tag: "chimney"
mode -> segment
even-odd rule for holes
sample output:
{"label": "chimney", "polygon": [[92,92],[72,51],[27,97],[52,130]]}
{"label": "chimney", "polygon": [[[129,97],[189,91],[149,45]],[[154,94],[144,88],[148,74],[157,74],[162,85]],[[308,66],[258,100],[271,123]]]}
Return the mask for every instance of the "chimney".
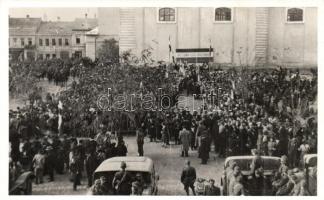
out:
{"label": "chimney", "polygon": [[60,21],[60,17],[58,15],[57,19],[58,23]]}
{"label": "chimney", "polygon": [[26,18],[29,18],[31,16],[28,14],[27,13]]}

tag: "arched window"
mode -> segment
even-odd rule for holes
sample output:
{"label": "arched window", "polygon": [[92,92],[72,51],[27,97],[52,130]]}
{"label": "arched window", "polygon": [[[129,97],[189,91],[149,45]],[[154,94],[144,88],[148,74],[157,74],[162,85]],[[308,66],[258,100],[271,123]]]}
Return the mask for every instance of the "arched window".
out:
{"label": "arched window", "polygon": [[222,7],[220,8],[216,8],[215,11],[215,21],[232,21],[232,12],[231,8]]}
{"label": "arched window", "polygon": [[159,11],[159,21],[172,22],[176,21],[175,20],[175,9],[173,8],[160,8]]}
{"label": "arched window", "polygon": [[302,22],[303,20],[303,9],[299,8],[289,8],[287,11],[287,21],[290,22]]}

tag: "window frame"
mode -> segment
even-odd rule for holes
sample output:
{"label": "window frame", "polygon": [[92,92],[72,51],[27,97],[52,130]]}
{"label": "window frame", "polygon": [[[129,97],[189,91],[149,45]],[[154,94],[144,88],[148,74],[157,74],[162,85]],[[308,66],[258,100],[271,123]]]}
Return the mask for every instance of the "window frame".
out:
{"label": "window frame", "polygon": [[68,38],[64,38],[64,46],[69,46],[70,45],[69,40]]}
{"label": "window frame", "polygon": [[40,37],[38,42],[39,46],[43,46],[43,39],[41,38]]}
{"label": "window frame", "polygon": [[[305,23],[305,8],[301,7],[287,7],[285,11],[285,23],[290,24],[301,24]],[[294,8],[301,9],[303,12],[302,21],[288,21],[288,11],[289,9],[293,9]]]}
{"label": "window frame", "polygon": [[45,46],[48,46],[46,47],[50,46],[50,42],[49,38],[46,38],[45,41]]}
{"label": "window frame", "polygon": [[52,38],[51,40],[52,46],[56,46],[56,38]]}
{"label": "window frame", "polygon": [[[177,22],[177,8],[173,7],[158,7],[156,10],[156,19],[157,23],[162,24],[176,24]],[[174,16],[175,20],[173,21],[160,21],[160,14],[159,16],[160,12],[160,9],[164,9],[162,8],[169,8],[174,9]]]}
{"label": "window frame", "polygon": [[28,45],[31,46],[33,45],[33,41],[32,38],[28,38],[27,41]]}
{"label": "window frame", "polygon": [[[226,7],[222,6],[224,7],[214,7],[213,12],[213,22],[217,24],[229,24],[233,23],[234,13],[234,8],[232,7]],[[216,18],[216,9],[217,9],[219,8],[229,8],[231,11],[231,20],[217,21]]]}
{"label": "window frame", "polygon": [[63,46],[63,43],[62,38],[58,38],[58,46]]}
{"label": "window frame", "polygon": [[76,44],[79,44],[77,45],[81,44],[81,38],[80,37],[76,37]]}
{"label": "window frame", "polygon": [[20,46],[23,47],[26,45],[25,42],[25,38],[20,38]]}

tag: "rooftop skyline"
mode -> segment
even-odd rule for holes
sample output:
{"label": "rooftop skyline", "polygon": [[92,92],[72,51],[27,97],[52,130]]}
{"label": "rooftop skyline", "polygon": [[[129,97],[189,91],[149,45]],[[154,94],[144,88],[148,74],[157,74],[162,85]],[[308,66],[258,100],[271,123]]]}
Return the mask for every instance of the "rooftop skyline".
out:
{"label": "rooftop skyline", "polygon": [[59,16],[61,22],[62,21],[74,21],[76,17],[77,18],[84,18],[86,13],[89,19],[90,18],[94,18],[98,16],[97,13],[97,8],[11,8],[10,7],[9,12],[10,17],[15,18],[24,18],[28,15],[32,18],[42,18],[42,20],[47,21],[57,21]]}

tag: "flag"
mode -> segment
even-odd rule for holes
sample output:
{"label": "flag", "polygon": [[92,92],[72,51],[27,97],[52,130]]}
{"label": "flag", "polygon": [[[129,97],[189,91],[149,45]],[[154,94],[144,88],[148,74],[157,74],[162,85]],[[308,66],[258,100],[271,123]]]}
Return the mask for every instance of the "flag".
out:
{"label": "flag", "polygon": [[212,56],[212,48],[211,39],[209,39],[210,44],[209,51],[209,55]]}
{"label": "flag", "polygon": [[169,36],[169,52],[170,54],[172,50],[171,43],[171,36]]}

